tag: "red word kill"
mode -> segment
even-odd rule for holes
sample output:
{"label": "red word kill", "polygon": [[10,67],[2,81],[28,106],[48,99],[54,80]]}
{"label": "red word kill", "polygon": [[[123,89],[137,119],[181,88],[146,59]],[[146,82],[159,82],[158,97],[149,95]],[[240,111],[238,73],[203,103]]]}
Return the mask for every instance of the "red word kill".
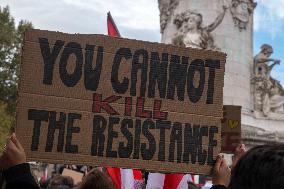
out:
{"label": "red word kill", "polygon": [[[133,97],[124,97],[124,102],[123,101],[124,109],[124,116],[132,116],[133,110],[134,107],[135,115],[135,117],[144,118],[151,118],[155,119],[166,120],[169,113],[161,111],[162,100],[154,100],[153,107],[150,111],[148,108],[150,107],[147,107],[148,110],[145,109],[145,98],[143,97],[137,97],[136,99],[136,103],[134,106],[133,101]],[[118,104],[118,100],[123,98],[123,97],[114,95],[107,97],[103,99],[101,94],[94,93],[93,95],[93,99],[92,112],[97,113],[102,113],[102,110],[111,115],[120,115],[120,113],[114,108],[113,104]]]}

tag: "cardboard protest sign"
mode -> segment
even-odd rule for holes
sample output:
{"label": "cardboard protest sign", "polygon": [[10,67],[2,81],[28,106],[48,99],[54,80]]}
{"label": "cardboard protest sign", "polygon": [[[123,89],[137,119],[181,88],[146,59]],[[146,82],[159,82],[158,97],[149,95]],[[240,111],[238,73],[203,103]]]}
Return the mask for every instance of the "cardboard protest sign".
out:
{"label": "cardboard protest sign", "polygon": [[209,173],[217,154],[220,150],[221,124],[223,101],[224,68],[226,56],[224,53],[205,50],[178,47],[170,45],[110,37],[102,35],[70,34],[37,30],[28,30],[25,34],[25,38],[22,55],[21,76],[19,99],[17,110],[17,125],[16,132],[24,146],[29,160],[49,162],[53,163],[80,164],[143,169],[151,171]]}
{"label": "cardboard protest sign", "polygon": [[224,116],[221,122],[222,124],[222,142],[221,151],[227,153],[234,153],[236,148],[240,143],[241,145],[241,106],[225,105],[224,104],[223,111],[223,116]]}
{"label": "cardboard protest sign", "polygon": [[75,186],[76,185],[81,182],[84,175],[83,173],[68,169],[64,168],[62,174],[63,176],[67,176],[71,177],[74,181]]}

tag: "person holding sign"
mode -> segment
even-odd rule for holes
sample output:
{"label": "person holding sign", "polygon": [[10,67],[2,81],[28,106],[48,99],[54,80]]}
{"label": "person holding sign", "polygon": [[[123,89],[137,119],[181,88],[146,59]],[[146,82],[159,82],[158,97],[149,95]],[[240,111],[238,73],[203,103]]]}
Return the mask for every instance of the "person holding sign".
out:
{"label": "person holding sign", "polygon": [[[240,158],[235,167],[233,167],[232,176],[230,168],[228,168],[226,161],[223,157],[219,155],[216,161],[213,171],[213,178],[212,178],[214,186],[210,189],[256,189],[279,188],[284,188],[284,145],[262,145],[254,147],[250,150]],[[243,147],[241,145],[240,149]]]}
{"label": "person holding sign", "polygon": [[3,174],[6,182],[6,189],[17,189],[21,188],[30,189],[39,189],[39,187],[32,174],[28,163],[26,163],[26,155],[22,146],[16,137],[14,133],[8,140],[4,150],[3,154],[0,159],[0,167],[4,170]]}
{"label": "person holding sign", "polygon": [[[235,189],[254,189],[277,188],[284,188],[284,145],[266,145],[258,146],[252,149],[245,154],[244,147],[242,144],[237,151],[240,156],[236,157],[236,161],[239,159],[232,171],[232,178],[230,168],[228,167],[225,159],[220,154],[217,158],[213,171],[213,176],[212,180],[214,185],[212,189]],[[0,158],[0,166],[4,170],[3,174],[6,181],[6,189],[16,189],[20,188],[31,189],[40,189],[32,175],[28,163],[26,163],[26,155],[22,146],[14,134],[9,139],[3,154]],[[96,182],[97,179],[92,178],[92,179],[85,178],[85,181]],[[106,185],[110,189],[111,186]]]}
{"label": "person holding sign", "polygon": [[[28,189],[40,189],[40,188],[31,173],[29,164],[26,161],[26,155],[24,150],[21,144],[14,133],[8,140],[2,156],[0,158],[0,168],[4,169],[4,172],[3,172],[6,183],[6,189],[17,189],[21,188]],[[107,189],[113,189],[115,188],[113,184],[106,174],[95,170],[91,170],[84,178],[82,183],[79,187],[79,189],[90,189],[94,188]],[[55,188],[56,182],[54,179],[53,187],[51,182],[49,187]],[[64,179],[60,174],[56,180]]]}

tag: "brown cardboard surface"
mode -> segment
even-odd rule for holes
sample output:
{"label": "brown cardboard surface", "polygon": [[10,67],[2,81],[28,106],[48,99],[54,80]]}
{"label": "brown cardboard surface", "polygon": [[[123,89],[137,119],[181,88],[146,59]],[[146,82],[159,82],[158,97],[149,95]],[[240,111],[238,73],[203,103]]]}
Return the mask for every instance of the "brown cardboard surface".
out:
{"label": "brown cardboard surface", "polygon": [[64,168],[62,174],[64,176],[68,176],[72,178],[74,180],[74,184],[76,185],[81,182],[84,175],[82,175],[84,174],[73,170],[72,170]]}
{"label": "brown cardboard surface", "polygon": [[[176,172],[186,172],[208,174],[216,156],[220,149],[220,142],[224,75],[225,54],[219,52],[177,47],[169,45],[97,35],[68,34],[37,30],[28,30],[25,35],[22,57],[20,90],[17,108],[17,122],[16,131],[26,151],[29,160],[42,161],[54,163],[67,163],[144,169],[153,171]],[[164,84],[165,88],[158,88],[158,82],[150,79],[155,69],[164,68],[164,72],[160,72],[159,76],[164,76],[159,82]],[[163,56],[167,56],[169,61],[164,60],[156,64],[154,55]],[[115,71],[115,60],[123,54],[116,76]],[[210,60],[220,61],[220,67],[213,69],[214,63],[206,63]],[[98,72],[94,73],[100,61],[102,65],[99,77]],[[96,153],[92,151],[95,141],[98,141]],[[99,79],[96,87],[93,85],[97,76]],[[129,85],[121,85],[122,82],[129,80]],[[153,82],[157,82],[155,88],[151,89]],[[53,60],[52,66],[46,66]],[[179,59],[180,63],[172,63]],[[57,52],[58,56],[51,57]],[[173,89],[176,91],[171,96]],[[156,94],[151,96],[151,91]],[[184,83],[178,86],[182,80]],[[94,49],[90,50],[92,44]]]}
{"label": "brown cardboard surface", "polygon": [[[23,92],[37,94],[41,94],[53,96],[62,96],[71,98],[75,98],[91,100],[94,91],[80,89],[84,88],[84,72],[81,78],[75,86],[71,88],[65,86],[60,79],[59,68],[58,64],[61,58],[57,58],[55,64],[53,74],[53,85],[43,85],[42,82],[44,65],[39,43],[27,41],[25,44],[23,54],[25,63],[25,67],[22,68],[22,72],[27,73],[22,75],[20,89]],[[193,103],[188,100],[187,87],[185,87],[184,97],[186,101],[179,101],[175,95],[175,106],[172,106],[172,99],[163,99],[165,109],[173,109],[176,111],[212,116],[222,117],[223,89],[223,78],[222,74],[224,73],[224,54],[223,56],[218,52],[216,54],[220,56],[213,55],[211,51],[204,51],[203,55],[197,49],[196,52],[191,52],[194,50],[188,48],[187,53],[182,54],[189,57],[189,62],[196,58],[202,57],[203,59],[210,58],[212,59],[217,58],[221,60],[220,69],[216,69],[215,85],[214,90],[214,104],[205,104],[208,86],[208,82],[205,82],[205,84],[201,99],[197,103]],[[110,46],[104,46],[105,52],[113,51],[110,53],[104,53],[104,64],[102,68],[100,84],[95,92],[101,94],[103,90],[105,94],[113,95],[115,93],[109,80],[110,80],[112,65],[113,60],[118,47],[114,50],[112,44],[117,45],[116,38],[105,37],[109,40],[114,40]],[[121,80],[125,77],[131,78],[131,61],[123,61],[119,74],[120,80]],[[75,56],[71,56],[68,60],[69,62],[74,63],[69,65],[72,71],[74,68]],[[205,81],[208,81],[209,69],[205,69]],[[149,79],[147,79],[146,90],[145,94],[148,94]],[[157,87],[156,86],[155,99],[160,99],[158,93]],[[130,96],[130,90],[126,90],[128,91],[120,96]],[[137,95],[139,95],[139,88],[140,82],[137,82]],[[95,66],[96,51],[94,54],[94,64]],[[79,36],[75,37],[72,38],[78,40]],[[92,45],[91,41],[92,37],[88,43]],[[129,42],[129,46],[133,46],[133,44]],[[162,46],[167,46],[169,45],[159,44]],[[151,44],[153,47],[153,43],[143,42]],[[161,52],[171,52],[167,50]],[[195,76],[196,80],[198,80],[198,76]],[[147,101],[152,101],[152,97]],[[82,43],[83,48],[86,44]],[[138,72],[138,78],[141,73]],[[97,42],[93,44],[97,46]],[[154,45],[158,47],[158,43]],[[37,64],[33,64],[36,60]],[[39,32],[36,29],[36,34]],[[82,50],[83,54],[86,51]],[[175,91],[176,95],[177,91]]]}
{"label": "brown cardboard surface", "polygon": [[221,122],[222,128],[222,135],[221,133],[222,142],[221,151],[227,153],[233,153],[235,152],[235,148],[241,143],[241,106],[225,105],[224,104],[223,113],[224,111],[224,116]]}

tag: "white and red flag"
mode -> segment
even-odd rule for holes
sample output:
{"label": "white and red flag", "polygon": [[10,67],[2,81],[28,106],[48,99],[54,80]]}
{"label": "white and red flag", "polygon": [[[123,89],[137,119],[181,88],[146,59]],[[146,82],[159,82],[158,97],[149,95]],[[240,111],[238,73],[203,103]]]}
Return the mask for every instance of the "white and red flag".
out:
{"label": "white and red flag", "polygon": [[150,173],[148,177],[148,179],[146,189],[188,189],[188,182],[193,182],[193,179],[191,175],[189,174],[168,174],[154,173]]}
{"label": "white and red flag", "polygon": [[107,168],[107,171],[115,185],[117,189],[142,189],[143,183],[142,175],[141,171],[137,170],[128,169],[114,168]]}
{"label": "white and red flag", "polygon": [[[143,183],[142,175],[141,171],[137,170],[128,169],[114,168],[107,168],[107,171],[115,185],[117,189],[142,189]],[[121,37],[121,36],[111,15],[110,12],[108,12],[107,17],[107,21],[108,35],[114,37]]]}

